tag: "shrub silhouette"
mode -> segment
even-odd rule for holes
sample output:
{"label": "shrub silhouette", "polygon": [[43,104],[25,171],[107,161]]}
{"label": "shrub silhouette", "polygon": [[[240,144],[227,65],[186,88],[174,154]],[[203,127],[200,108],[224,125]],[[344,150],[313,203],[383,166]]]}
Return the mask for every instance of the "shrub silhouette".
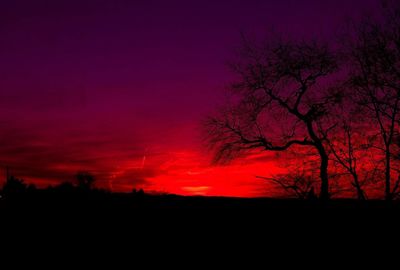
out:
{"label": "shrub silhouette", "polygon": [[79,172],[76,174],[76,178],[78,187],[79,188],[83,190],[91,190],[95,181],[95,179],[93,175],[87,172]]}
{"label": "shrub silhouette", "polygon": [[3,187],[3,192],[4,196],[12,196],[22,194],[26,192],[27,190],[27,186],[22,179],[19,179],[13,176],[9,176]]}

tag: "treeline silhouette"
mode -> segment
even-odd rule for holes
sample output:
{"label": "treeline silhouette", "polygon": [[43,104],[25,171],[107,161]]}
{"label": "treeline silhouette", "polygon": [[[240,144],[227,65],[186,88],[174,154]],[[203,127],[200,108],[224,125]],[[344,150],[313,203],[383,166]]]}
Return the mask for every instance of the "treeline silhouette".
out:
{"label": "treeline silhouette", "polygon": [[229,90],[228,103],[205,121],[205,135],[209,144],[215,151],[215,163],[227,162],[250,152],[286,152],[286,160],[295,160],[296,170],[287,163],[289,173],[259,178],[268,180],[284,190],[292,197],[305,197],[318,189],[320,200],[327,201],[339,192],[350,192],[361,201],[376,196],[389,201],[400,198],[400,1],[382,1],[381,8],[372,15],[346,25],[344,33],[328,44],[317,39],[308,39],[297,40],[271,34],[263,41],[243,35],[241,48],[229,65],[236,77]]}
{"label": "treeline silhouette", "polygon": [[109,204],[130,205],[133,207],[137,206],[137,203],[144,200],[148,195],[141,189],[133,189],[131,193],[113,193],[108,190],[95,187],[95,178],[92,174],[85,172],[80,172],[76,174],[75,181],[63,182],[57,185],[52,185],[45,188],[37,188],[35,184],[28,184],[22,179],[9,175],[0,190],[0,209],[8,209],[41,208],[46,209],[53,208],[70,208],[80,210],[90,207],[95,208],[104,207]]}
{"label": "treeline silhouette", "polygon": [[36,215],[42,213],[48,218],[49,213],[53,215],[69,213],[81,215],[103,213],[121,213],[125,216],[151,215],[156,213],[156,217],[162,217],[171,212],[163,210],[176,210],[191,214],[196,213],[208,218],[215,215],[220,218],[221,214],[231,216],[241,215],[256,217],[262,217],[264,212],[273,215],[290,214],[294,216],[313,214],[338,213],[335,211],[340,209],[340,213],[344,213],[348,210],[367,211],[362,213],[379,213],[383,210],[400,210],[400,202],[393,200],[390,204],[381,200],[358,201],[351,199],[337,199],[321,203],[312,191],[304,192],[302,200],[286,198],[239,198],[192,196],[182,196],[171,194],[150,194],[141,189],[134,188],[130,193],[115,193],[108,190],[95,187],[95,177],[88,172],[81,172],[76,175],[75,181],[65,182],[45,188],[38,188],[33,184],[27,184],[21,179],[9,175],[0,191],[0,214],[12,213],[13,215],[28,214]]}

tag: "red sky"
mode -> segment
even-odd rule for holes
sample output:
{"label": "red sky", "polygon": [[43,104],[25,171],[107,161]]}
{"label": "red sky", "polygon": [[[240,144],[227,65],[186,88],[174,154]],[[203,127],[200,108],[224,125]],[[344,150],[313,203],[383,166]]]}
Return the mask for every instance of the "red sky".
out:
{"label": "red sky", "polygon": [[295,36],[310,36],[317,35],[329,40],[336,34],[337,28],[348,17],[356,16],[376,5],[376,0],[334,0],[208,1],[65,1],[23,1],[15,0],[0,2],[0,123],[0,167],[9,166],[15,175],[40,185],[54,184],[72,179],[77,171],[84,170],[92,172],[98,180],[99,185],[118,191],[129,191],[134,187],[143,187],[147,190],[181,194],[221,195],[226,196],[256,196],[273,195],[276,191],[262,180],[256,179],[256,175],[266,176],[283,171],[287,164],[273,155],[252,156],[238,160],[228,166],[210,166],[210,154],[201,142],[200,121],[223,101],[223,89],[232,78],[224,63],[232,57],[234,48],[239,44],[240,32],[261,35],[270,28]]}

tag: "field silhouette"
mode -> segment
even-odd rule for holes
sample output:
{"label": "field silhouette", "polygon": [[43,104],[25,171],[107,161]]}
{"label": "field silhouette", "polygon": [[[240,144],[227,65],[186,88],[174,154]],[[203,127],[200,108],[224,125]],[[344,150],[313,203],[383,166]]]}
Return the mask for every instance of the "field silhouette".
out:
{"label": "field silhouette", "polygon": [[36,212],[69,211],[80,213],[110,211],[132,214],[150,212],[169,211],[201,213],[254,214],[261,216],[265,214],[274,214],[289,213],[297,215],[328,212],[333,213],[337,210],[351,212],[372,212],[384,210],[400,210],[400,201],[394,201],[370,200],[364,201],[353,199],[333,199],[329,201],[322,201],[315,197],[304,199],[267,198],[244,198],[193,196],[182,196],[170,194],[146,194],[142,189],[133,191],[129,193],[116,193],[79,184],[82,174],[78,174],[78,184],[66,183],[40,190],[33,185],[27,185],[21,180],[11,176],[4,186],[1,194],[0,205],[0,212]]}

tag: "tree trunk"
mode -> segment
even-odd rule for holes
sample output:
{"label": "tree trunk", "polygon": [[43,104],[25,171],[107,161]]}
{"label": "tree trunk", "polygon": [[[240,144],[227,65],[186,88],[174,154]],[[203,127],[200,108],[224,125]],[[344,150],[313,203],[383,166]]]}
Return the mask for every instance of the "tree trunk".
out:
{"label": "tree trunk", "polygon": [[306,123],[308,132],[310,136],[313,141],[316,148],[319,154],[320,158],[320,178],[321,182],[320,189],[320,200],[322,201],[326,201],[330,199],[329,185],[328,170],[328,161],[329,161],[327,152],[326,151],[322,141],[316,134],[313,127],[313,122],[309,119]]}
{"label": "tree trunk", "polygon": [[320,168],[321,187],[320,192],[320,198],[322,201],[326,201],[330,199],[329,187],[328,170],[328,156],[322,144],[319,146],[317,146],[318,152],[319,152],[321,161]]}
{"label": "tree trunk", "polygon": [[357,193],[357,196],[358,200],[366,200],[365,194],[359,182],[358,176],[356,172],[353,172],[352,175],[353,175],[354,183],[355,184],[353,184],[356,189]]}
{"label": "tree trunk", "polygon": [[387,148],[385,152],[385,199],[388,201],[392,200],[391,185],[391,162],[390,153],[390,149]]}

